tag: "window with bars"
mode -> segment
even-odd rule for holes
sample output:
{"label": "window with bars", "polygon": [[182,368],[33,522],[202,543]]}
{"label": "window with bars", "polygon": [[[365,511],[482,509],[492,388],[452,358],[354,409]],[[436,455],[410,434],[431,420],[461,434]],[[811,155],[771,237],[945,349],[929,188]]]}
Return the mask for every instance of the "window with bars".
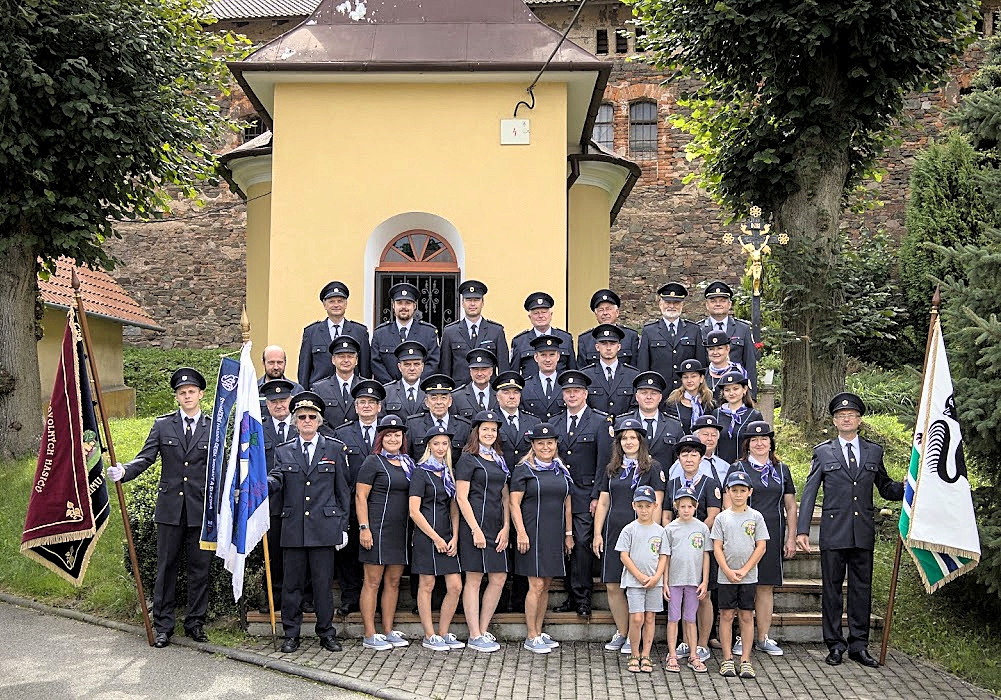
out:
{"label": "window with bars", "polygon": [[242,132],[243,142],[249,141],[266,132],[266,127],[257,115],[243,117],[242,119],[246,124]]}
{"label": "window with bars", "polygon": [[612,104],[600,104],[594,126],[592,139],[605,149],[614,150],[614,112]]}
{"label": "window with bars", "polygon": [[629,52],[628,44],[628,36],[625,29],[620,29],[615,31],[615,52],[618,54],[624,54]]}
{"label": "window with bars", "polygon": [[606,29],[598,29],[596,32],[596,55],[607,55],[609,51],[608,33]]}
{"label": "window with bars", "polygon": [[657,103],[652,101],[639,101],[631,104],[629,108],[630,130],[630,152],[635,153],[656,153],[658,142],[658,110]]}

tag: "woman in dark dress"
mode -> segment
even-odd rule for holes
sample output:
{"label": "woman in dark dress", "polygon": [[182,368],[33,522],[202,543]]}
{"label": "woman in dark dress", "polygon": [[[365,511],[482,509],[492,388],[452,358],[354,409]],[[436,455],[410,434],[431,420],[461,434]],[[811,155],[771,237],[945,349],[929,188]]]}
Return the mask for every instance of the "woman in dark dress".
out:
{"label": "woman in dark dress", "polygon": [[[408,642],[393,627],[399,592],[399,583],[408,559],[408,537],[410,478],[416,467],[406,451],[406,425],[398,416],[390,415],[379,421],[373,452],[361,465],[357,479],[355,502],[359,525],[359,560],[364,564],[364,581],[360,601],[360,607],[364,628],[363,647],[381,651],[408,646]],[[383,633],[376,634],[375,613],[380,583],[383,587],[381,602]]]}
{"label": "woman in dark dress", "polygon": [[[769,534],[764,555],[758,564],[758,580],[755,597],[756,650],[777,656],[783,654],[782,650],[768,635],[772,621],[774,588],[783,584],[783,559],[790,559],[794,556],[798,514],[794,483],[789,468],[778,459],[774,451],[775,446],[774,431],[767,422],[758,420],[747,424],[741,444],[741,460],[731,466],[730,472],[737,470],[747,473],[752,485],[752,493],[748,505],[762,514]],[[724,497],[724,505],[728,506],[728,499]]]}
{"label": "woman in dark dress", "polygon": [[570,487],[572,481],[569,471],[557,456],[558,448],[555,428],[546,422],[533,427],[527,434],[532,446],[524,458],[515,469],[511,481],[511,514],[517,534],[517,546],[514,561],[515,572],[528,578],[529,589],[525,601],[525,613],[527,632],[524,648],[535,653],[546,654],[560,644],[542,631],[552,578],[566,574],[565,557],[573,547]]}
{"label": "woman in dark dress", "polygon": [[[419,575],[417,602],[421,623],[424,629],[423,647],[437,651],[445,651],[466,647],[449,630],[457,605],[462,586],[459,563],[457,556],[459,511],[454,499],[455,483],[451,465],[451,440],[454,434],[444,427],[432,427],[425,436],[426,450],[410,480],[410,516],[416,527],[413,536],[411,575]],[[431,604],[432,593],[438,576],[444,578],[446,593],[441,605],[438,632],[434,631]]]}
{"label": "woman in dark dress", "polygon": [[680,378],[681,386],[673,391],[666,399],[667,412],[675,415],[682,424],[685,434],[690,434],[692,423],[701,416],[712,411],[714,405],[712,392],[705,383],[705,370],[699,360],[691,359],[683,361],[676,373]]}
{"label": "woman in dark dress", "polygon": [[[510,523],[510,506],[508,485],[509,469],[504,460],[502,437],[499,430],[502,419],[497,411],[481,411],[475,415],[468,440],[456,465],[456,499],[461,515],[459,526],[459,562],[465,577],[462,597],[464,614],[469,632],[468,648],[487,653],[499,650],[500,646],[487,630],[502,593],[508,570],[507,552]],[[484,575],[488,575],[488,584],[480,600],[481,583]]]}
{"label": "woman in dark dress", "polygon": [[761,421],[763,416],[755,407],[748,388],[748,378],[738,372],[730,372],[723,376],[717,388],[717,399],[721,404],[713,413],[721,425],[720,435],[716,450],[716,454],[730,465],[737,460],[741,441],[746,432],[746,426],[755,421]]}
{"label": "woman in dark dress", "polygon": [[623,418],[616,423],[611,461],[596,484],[598,499],[594,520],[593,552],[601,562],[601,581],[607,584],[606,592],[617,631],[605,646],[606,650],[630,653],[627,638],[629,613],[624,590],[620,586],[623,563],[614,548],[623,527],[635,519],[632,503],[634,490],[641,485],[650,485],[656,493],[658,510],[654,513],[655,522],[661,522],[659,510],[662,506],[665,492],[665,478],[664,467],[651,457],[647,446],[645,429],[641,421],[634,418]]}

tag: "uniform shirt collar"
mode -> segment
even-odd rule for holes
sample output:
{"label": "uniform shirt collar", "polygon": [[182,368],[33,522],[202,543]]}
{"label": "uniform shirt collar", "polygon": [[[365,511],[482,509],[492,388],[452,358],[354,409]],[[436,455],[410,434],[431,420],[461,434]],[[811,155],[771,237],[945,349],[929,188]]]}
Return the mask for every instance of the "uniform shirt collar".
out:
{"label": "uniform shirt collar", "polygon": [[300,435],[299,439],[300,443],[300,449],[304,448],[305,444],[309,443],[314,454],[318,443],[319,433],[316,433],[310,441],[303,440]]}
{"label": "uniform shirt collar", "polygon": [[345,322],[343,319],[339,324],[335,324],[328,316],[327,323],[328,331],[333,332],[335,326],[340,326],[340,334],[344,334],[344,328]]}
{"label": "uniform shirt collar", "polygon": [[553,374],[545,375],[540,369],[539,375],[540,381],[544,386],[546,379],[551,379],[555,385],[557,372],[554,370]]}
{"label": "uniform shirt collar", "polygon": [[537,328],[533,327],[533,330],[535,337],[540,337],[544,335],[551,334],[552,328],[551,326],[545,331],[539,331]]}
{"label": "uniform shirt collar", "polygon": [[611,368],[613,375],[617,373],[619,362],[616,357],[610,364],[606,363],[604,359],[598,359],[601,366],[603,373],[605,373],[605,368]]}
{"label": "uniform shirt collar", "polygon": [[402,325],[398,320],[395,320],[395,324],[398,332],[402,329],[406,329],[408,335],[409,337],[410,330],[413,324],[413,319],[406,325]]}
{"label": "uniform shirt collar", "polygon": [[[194,426],[198,426],[200,422],[202,415],[201,409],[195,415],[190,417],[194,419]],[[183,424],[184,419],[189,417],[185,414],[183,410],[178,409],[178,411]]]}
{"label": "uniform shirt collar", "polygon": [[839,436],[838,439],[840,448],[847,464],[848,460],[846,445],[851,444],[857,461],[860,459],[860,448],[859,437],[857,434],[854,439],[850,441],[845,440]]}
{"label": "uniform shirt collar", "polygon": [[407,381],[401,377],[401,384],[405,393],[409,393],[409,389],[414,389],[416,394],[419,389],[419,383],[411,384],[407,383]]}

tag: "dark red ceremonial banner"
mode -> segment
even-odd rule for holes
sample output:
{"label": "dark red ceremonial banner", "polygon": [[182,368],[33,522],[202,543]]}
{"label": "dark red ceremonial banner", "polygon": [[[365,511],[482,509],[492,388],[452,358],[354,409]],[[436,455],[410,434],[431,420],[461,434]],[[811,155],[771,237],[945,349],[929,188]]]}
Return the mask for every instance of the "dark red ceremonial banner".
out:
{"label": "dark red ceremonial banner", "polygon": [[47,412],[34,481],[32,485],[20,550],[24,554],[42,564],[75,585],[80,585],[96,542],[107,522],[109,502],[103,470],[101,442],[92,401],[82,339],[75,310],[70,308],[51,399]]}

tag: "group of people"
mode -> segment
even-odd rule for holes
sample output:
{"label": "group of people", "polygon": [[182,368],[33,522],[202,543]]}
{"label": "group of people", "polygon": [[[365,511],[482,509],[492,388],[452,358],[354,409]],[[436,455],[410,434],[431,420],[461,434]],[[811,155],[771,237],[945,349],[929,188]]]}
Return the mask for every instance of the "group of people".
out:
{"label": "group of people", "polygon": [[[722,648],[722,675],[752,677],[751,648],[779,656],[783,650],[769,637],[774,586],[782,584],[782,560],[805,548],[818,485],[825,484],[821,546],[824,575],[824,634],[834,663],[846,649],[855,660],[867,658],[869,600],[849,595],[849,640],[841,638],[841,587],[847,570],[851,585],[872,580],[872,483],[887,497],[903,497],[882,467],[881,450],[857,436],[858,423],[840,417],[865,413],[859,397],[843,393],[831,404],[839,434],[857,450],[837,463],[838,450],[818,445],[799,515],[790,470],[775,456],[773,430],[754,407],[755,350],[748,325],[731,317],[732,291],[723,281],[705,287],[707,318],[695,324],[681,317],[688,290],[674,282],[657,290],[662,317],[645,325],[641,335],[617,324],[620,299],[612,290],[598,290],[590,301],[598,324],[576,339],[551,325],[554,300],[540,291],[524,301],[532,327],[513,338],[509,353],[503,326],[482,317],[487,285],[474,280],[460,284],[463,317],[441,333],[415,318],[419,291],[405,282],[391,289],[394,319],[373,329],[346,319],[348,288],[335,280],[319,292],[328,318],[304,328],[297,383],[285,377],[285,351],[274,345],[265,349],[261,387],[272,518],[268,537],[274,556],[272,598],[280,603],[285,653],[298,649],[303,610],[314,610],[321,646],[340,651],[333,616],[361,611],[365,649],[388,650],[410,644],[394,627],[400,583],[407,568],[424,632],[422,646],[437,651],[465,648],[490,653],[501,647],[488,629],[499,604],[525,613],[525,650],[544,655],[560,645],[543,630],[553,578],[565,577],[566,599],[551,609],[589,617],[595,576],[605,583],[617,631],[605,649],[629,654],[629,671],[649,672],[654,615],[669,599],[669,672],[680,671],[680,654],[695,672],[705,672],[710,645]],[[161,457],[162,473],[156,511],[158,568],[153,607],[157,646],[167,646],[174,628],[174,589],[180,552],[188,551],[187,635],[203,641],[209,555],[199,550],[209,420],[199,411],[206,380],[192,368],[181,368],[170,378],[180,410],[157,419],[144,448],[133,461],[107,469],[111,480],[132,479]],[[847,494],[830,495],[841,465],[851,477],[856,519],[845,520]],[[461,598],[468,636],[464,642],[449,630]],[[336,611],[331,590],[335,578],[342,594]],[[739,618],[740,636],[732,639],[733,617]],[[825,556],[825,540],[839,554]],[[680,623],[685,641],[675,646]]]}

